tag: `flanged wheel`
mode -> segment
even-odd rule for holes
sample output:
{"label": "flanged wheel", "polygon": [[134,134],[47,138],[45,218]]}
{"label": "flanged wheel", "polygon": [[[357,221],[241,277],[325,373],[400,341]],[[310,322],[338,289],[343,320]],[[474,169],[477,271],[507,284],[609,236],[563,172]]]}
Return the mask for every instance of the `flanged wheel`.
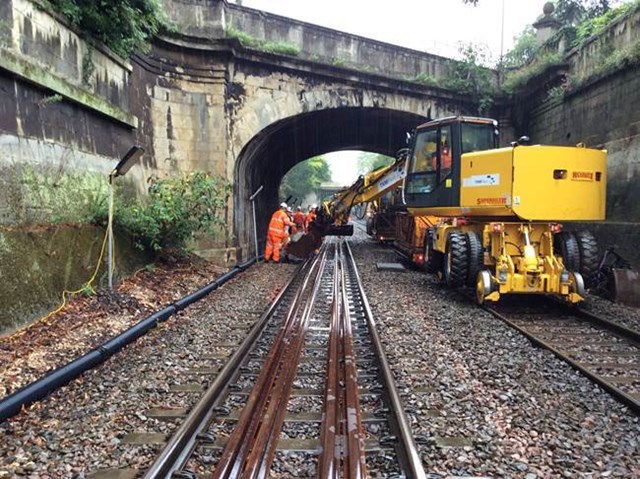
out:
{"label": "flanged wheel", "polygon": [[468,265],[467,244],[466,235],[458,231],[455,231],[450,233],[447,239],[444,262],[444,281],[447,286],[453,288],[461,287],[466,283],[468,270]]}
{"label": "flanged wheel", "polygon": [[580,270],[580,253],[578,245],[578,241],[573,233],[564,231],[554,235],[554,249],[563,259],[563,263],[566,270],[576,272]]}
{"label": "flanged wheel", "polygon": [[476,287],[476,300],[477,304],[481,305],[485,302],[485,297],[490,294],[493,290],[493,286],[494,284],[492,279],[491,274],[488,270],[482,270],[477,274]]}
{"label": "flanged wheel", "polygon": [[468,251],[468,266],[467,285],[471,287],[475,285],[479,273],[484,265],[482,241],[479,234],[475,232],[467,232],[466,235]]}
{"label": "flanged wheel", "polygon": [[572,272],[570,278],[570,287],[573,292],[579,295],[584,298],[586,296],[586,292],[583,278],[581,274],[576,272]]}
{"label": "flanged wheel", "polygon": [[590,288],[594,286],[598,268],[599,259],[597,243],[595,238],[590,232],[584,231],[582,232],[578,232],[575,236],[577,241],[579,252],[579,272],[583,278],[585,287]]}
{"label": "flanged wheel", "polygon": [[435,228],[428,228],[425,233],[424,247],[425,269],[427,273],[437,273],[443,270],[444,256],[442,253],[434,250],[435,234]]}

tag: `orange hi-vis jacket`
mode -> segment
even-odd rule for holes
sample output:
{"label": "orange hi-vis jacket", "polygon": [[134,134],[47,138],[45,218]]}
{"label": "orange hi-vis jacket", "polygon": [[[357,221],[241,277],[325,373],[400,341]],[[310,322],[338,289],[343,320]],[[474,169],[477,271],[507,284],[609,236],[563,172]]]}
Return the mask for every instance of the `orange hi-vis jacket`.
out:
{"label": "orange hi-vis jacket", "polygon": [[294,215],[293,220],[297,227],[301,230],[304,228],[305,222],[305,216],[303,212],[301,211],[297,211]]}
{"label": "orange hi-vis jacket", "polygon": [[268,233],[271,235],[279,237],[283,237],[287,236],[286,226],[295,226],[293,222],[290,220],[286,211],[282,209],[278,209],[272,216],[269,224]]}
{"label": "orange hi-vis jacket", "polygon": [[312,210],[307,215],[305,219],[305,229],[308,230],[309,228],[310,223],[312,223],[316,218],[316,212]]}

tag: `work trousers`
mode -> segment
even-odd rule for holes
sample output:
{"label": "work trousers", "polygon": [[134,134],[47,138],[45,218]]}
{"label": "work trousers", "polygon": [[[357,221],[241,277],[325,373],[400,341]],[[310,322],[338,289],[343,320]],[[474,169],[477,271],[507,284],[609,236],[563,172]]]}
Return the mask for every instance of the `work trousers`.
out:
{"label": "work trousers", "polygon": [[265,253],[264,257],[265,261],[269,261],[273,257],[273,261],[280,262],[280,252],[282,248],[286,242],[286,236],[272,232],[267,233],[267,239],[266,244]]}

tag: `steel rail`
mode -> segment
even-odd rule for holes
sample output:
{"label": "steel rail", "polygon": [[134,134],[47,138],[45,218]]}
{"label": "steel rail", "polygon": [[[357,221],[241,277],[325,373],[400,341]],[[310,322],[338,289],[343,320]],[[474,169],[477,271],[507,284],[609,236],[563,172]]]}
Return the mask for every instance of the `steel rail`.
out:
{"label": "steel rail", "polygon": [[[560,349],[535,335],[492,308],[482,304],[483,309],[502,321],[522,334],[535,344],[548,350],[560,359],[566,362],[572,367],[600,386],[626,405],[636,413],[640,413],[640,400],[625,392],[613,384],[609,382],[600,375],[583,366],[580,362],[576,361],[566,354]],[[602,320],[598,323],[606,329],[606,323],[611,323],[601,318],[597,318]],[[582,315],[585,311],[581,311],[578,316]]]}
{"label": "steel rail", "polygon": [[348,251],[348,265],[353,275],[357,285],[357,289],[361,299],[366,320],[378,360],[381,378],[386,387],[386,391],[393,416],[393,425],[399,438],[399,448],[398,453],[399,461],[407,478],[426,479],[426,474],[424,470],[417,446],[414,440],[408,418],[405,413],[399,393],[395,385],[395,381],[379,335],[377,331],[375,321],[363,287],[361,279],[357,272],[357,268],[348,241],[346,247]]}
{"label": "steel rail", "polygon": [[278,377],[278,383],[271,388],[277,393],[275,398],[270,403],[265,415],[269,420],[260,422],[260,429],[255,439],[257,444],[264,445],[259,448],[254,448],[247,462],[248,466],[245,470],[247,477],[262,478],[269,477],[271,464],[275,456],[277,446],[287,411],[287,406],[291,393],[308,331],[311,316],[321,283],[321,278],[325,268],[327,252],[325,248],[307,300],[295,332],[294,341],[288,344],[288,348],[281,359],[282,374]]}
{"label": "steel rail", "polygon": [[[269,353],[259,376],[249,396],[248,400],[228,441],[212,477],[217,478],[258,477],[267,477],[269,468],[264,466],[264,461],[258,461],[258,457],[264,457],[264,453],[256,455],[253,451],[256,447],[263,449],[266,443],[260,444],[256,442],[257,436],[261,436],[260,427],[266,416],[265,412],[274,400],[274,386],[284,387],[282,382],[278,380],[279,375],[288,377],[287,368],[297,368],[297,362],[287,355],[292,351],[289,345],[293,342],[295,334],[301,335],[300,324],[297,318],[303,302],[303,295],[314,271],[317,275],[321,274],[326,260],[326,246],[316,258],[315,258],[305,277],[301,286],[289,309],[284,323]],[[316,292],[319,282],[316,277],[314,283]],[[286,394],[288,399],[291,384]],[[311,309],[307,306],[304,311]],[[275,401],[279,402],[276,395]]]}
{"label": "steel rail", "polygon": [[[198,434],[204,431],[213,419],[215,414],[214,408],[222,393],[227,387],[232,377],[241,365],[247,354],[259,338],[277,308],[282,302],[285,295],[291,289],[296,278],[296,274],[294,274],[249,332],[247,336],[216,377],[214,381],[175,432],[145,474],[144,479],[153,479],[166,478],[183,468],[195,447]],[[311,264],[305,261],[296,271],[302,271]]]}
{"label": "steel rail", "polygon": [[343,420],[343,433],[346,437],[347,450],[345,455],[348,459],[348,467],[344,468],[345,476],[353,479],[364,478],[366,474],[366,463],[364,437],[360,408],[360,403],[356,359],[353,343],[353,336],[345,273],[346,260],[340,247],[341,257],[340,280],[342,304],[340,327],[341,344],[342,350],[341,359],[344,389],[344,401],[342,414]]}
{"label": "steel rail", "polygon": [[330,322],[324,407],[324,418],[321,434],[322,449],[318,461],[317,478],[346,478],[358,479],[366,477],[366,463],[363,430],[360,411],[358,380],[349,309],[349,305],[344,272],[344,262],[341,241],[336,248],[332,289],[332,313]]}

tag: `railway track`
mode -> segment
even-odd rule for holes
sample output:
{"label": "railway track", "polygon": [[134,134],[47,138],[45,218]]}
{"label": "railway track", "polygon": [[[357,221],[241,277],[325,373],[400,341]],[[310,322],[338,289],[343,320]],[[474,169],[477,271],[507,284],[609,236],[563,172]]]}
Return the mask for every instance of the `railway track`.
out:
{"label": "railway track", "polygon": [[484,307],[489,312],[526,336],[534,343],[549,350],[600,386],[637,413],[640,413],[640,333],[629,329],[578,308],[569,308],[554,301],[545,301],[517,298],[510,298],[495,305]]}
{"label": "railway track", "polygon": [[166,444],[146,474],[146,478],[175,477],[291,477],[302,476],[359,478],[368,476],[425,478],[418,452],[400,402],[348,244],[344,240],[336,239],[325,244],[318,255],[302,264],[286,288],[256,323]]}

